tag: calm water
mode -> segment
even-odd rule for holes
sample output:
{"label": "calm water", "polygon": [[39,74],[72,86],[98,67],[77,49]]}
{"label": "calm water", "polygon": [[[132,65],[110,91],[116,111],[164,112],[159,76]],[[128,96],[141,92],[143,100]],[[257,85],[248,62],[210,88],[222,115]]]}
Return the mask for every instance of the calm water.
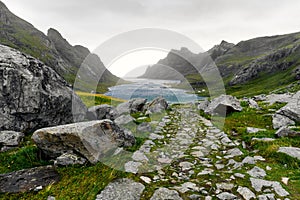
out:
{"label": "calm water", "polygon": [[105,95],[123,99],[128,100],[134,98],[146,98],[150,101],[159,96],[163,97],[170,103],[180,103],[193,102],[200,98],[196,95],[187,93],[185,90],[172,88],[167,85],[170,84],[174,84],[179,83],[179,81],[163,80],[141,79],[125,79],[134,83],[128,84],[120,85],[109,88],[109,92],[105,93]]}

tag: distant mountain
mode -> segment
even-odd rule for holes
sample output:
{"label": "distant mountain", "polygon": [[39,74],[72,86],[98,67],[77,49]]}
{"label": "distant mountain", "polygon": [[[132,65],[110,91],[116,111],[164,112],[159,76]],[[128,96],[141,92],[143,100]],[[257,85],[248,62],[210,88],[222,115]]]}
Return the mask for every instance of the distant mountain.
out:
{"label": "distant mountain", "polygon": [[42,61],[47,65],[54,69],[57,73],[64,77],[72,85],[76,77],[77,72],[85,58],[89,55],[88,64],[85,68],[91,70],[87,72],[87,76],[91,75],[89,83],[82,82],[82,86],[88,91],[94,89],[93,86],[98,83],[98,74],[103,72],[103,76],[101,78],[97,90],[102,93],[107,87],[115,84],[119,79],[119,78],[110,73],[105,67],[98,56],[94,54],[91,54],[87,48],[80,46],[72,46],[63,38],[59,32],[53,29],[49,29],[48,36],[35,28],[34,26],[10,12],[8,8],[0,1],[0,43],[12,47],[30,55]]}
{"label": "distant mountain", "polygon": [[[266,89],[274,89],[291,83],[300,79],[300,32],[290,34],[267,37],[261,37],[239,42],[237,45],[223,41],[206,52],[197,54],[191,52],[187,49],[183,47],[180,51],[173,50],[163,59],[156,64],[148,68],[142,78],[172,79],[178,79],[180,73],[189,80],[192,85],[205,85],[202,77],[198,75],[193,66],[181,57],[187,57],[198,68],[204,67],[207,63],[207,56],[210,56],[216,64],[225,83],[226,87],[230,89],[234,88],[239,89],[249,87],[254,87],[256,83],[262,81],[265,85]],[[274,83],[277,78],[278,80]]]}

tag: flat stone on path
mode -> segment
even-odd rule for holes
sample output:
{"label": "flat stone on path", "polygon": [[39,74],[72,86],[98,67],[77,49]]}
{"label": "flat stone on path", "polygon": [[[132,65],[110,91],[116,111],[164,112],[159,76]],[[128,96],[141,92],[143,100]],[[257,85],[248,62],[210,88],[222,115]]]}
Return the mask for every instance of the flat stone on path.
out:
{"label": "flat stone on path", "polygon": [[169,199],[176,200],[182,200],[182,199],[179,195],[177,191],[173,190],[170,190],[166,188],[160,188],[156,190],[150,200],[171,200]]}
{"label": "flat stone on path", "polygon": [[123,179],[119,179],[113,182],[109,183],[99,195],[97,195],[96,200],[139,200],[143,191],[144,191],[145,187],[143,184],[134,181],[130,179],[125,178]]}
{"label": "flat stone on path", "polygon": [[286,154],[294,158],[296,158],[300,160],[300,148],[294,147],[280,147],[278,151],[278,152]]}

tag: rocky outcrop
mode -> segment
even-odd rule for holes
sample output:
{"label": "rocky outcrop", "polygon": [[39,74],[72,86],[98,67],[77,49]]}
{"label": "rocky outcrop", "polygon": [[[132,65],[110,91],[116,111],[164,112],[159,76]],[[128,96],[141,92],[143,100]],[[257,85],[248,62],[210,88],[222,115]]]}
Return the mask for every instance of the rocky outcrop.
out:
{"label": "rocky outcrop", "polygon": [[216,45],[208,51],[208,52],[212,58],[214,60],[219,57],[223,55],[229,50],[235,46],[233,43],[229,43],[223,40],[219,45]]}
{"label": "rocky outcrop", "polygon": [[24,134],[20,132],[10,131],[1,131],[0,134],[0,152],[2,152],[18,147],[20,143],[23,139],[24,138]]}
{"label": "rocky outcrop", "polygon": [[51,184],[55,183],[59,181],[59,175],[58,173],[53,166],[42,166],[44,167],[39,167],[30,169],[26,169],[18,171],[0,175],[0,193],[13,193],[24,192],[34,190],[37,188],[42,188]]}
{"label": "rocky outcrop", "polygon": [[86,158],[89,162],[94,163],[98,162],[107,153],[111,150],[118,147],[127,146],[132,146],[135,142],[135,138],[131,135],[127,134],[117,126],[110,120],[101,120],[99,121],[94,121],[77,123],[41,129],[34,132],[32,138],[33,140],[41,150],[43,154],[50,158],[54,158],[58,157],[67,152],[77,154]]}
{"label": "rocky outcrop", "polygon": [[175,200],[182,200],[182,199],[179,195],[177,191],[173,190],[170,190],[166,188],[160,188],[156,190],[153,195],[150,199],[151,200],[166,200],[170,199]]}
{"label": "rocky outcrop", "polygon": [[295,122],[300,122],[300,91],[297,92],[297,93],[292,96],[289,100],[287,105],[278,110],[273,116],[273,126],[275,129],[281,127],[295,124]]}
{"label": "rocky outcrop", "polygon": [[146,109],[147,111],[145,112],[149,114],[154,113],[159,113],[164,111],[168,108],[168,104],[166,100],[165,99],[161,97],[158,97],[156,98],[147,105]]}
{"label": "rocky outcrop", "polygon": [[74,93],[69,85],[52,69],[36,59],[11,48],[1,45],[0,46],[0,122],[1,120],[0,130],[11,130],[25,132],[30,132],[39,128],[50,126],[70,123],[74,121],[81,121],[85,118],[86,108],[78,96]]}
{"label": "rocky outcrop", "polygon": [[285,127],[282,127],[278,130],[276,131],[275,136],[278,137],[294,137],[298,136],[298,137],[300,136],[300,132],[295,131],[290,129],[290,128],[283,126]]}
{"label": "rocky outcrop", "polygon": [[126,178],[122,179],[119,179],[113,182],[106,186],[102,192],[98,195],[97,194],[96,200],[139,200],[145,188],[146,187],[142,184]]}
{"label": "rocky outcrop", "polygon": [[206,108],[204,112],[208,114],[217,114],[224,115],[227,113],[235,111],[242,111],[242,108],[239,101],[235,97],[228,95],[222,95],[212,100],[208,107]]}

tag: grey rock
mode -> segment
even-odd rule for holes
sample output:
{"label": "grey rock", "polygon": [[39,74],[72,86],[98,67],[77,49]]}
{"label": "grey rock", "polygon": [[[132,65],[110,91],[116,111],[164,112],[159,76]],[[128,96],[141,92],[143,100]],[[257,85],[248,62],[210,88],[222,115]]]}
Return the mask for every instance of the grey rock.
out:
{"label": "grey rock", "polygon": [[145,176],[141,176],[140,179],[144,181],[145,183],[150,184],[152,182],[151,178]]}
{"label": "grey rock", "polygon": [[156,98],[147,105],[146,108],[147,112],[145,112],[149,114],[154,113],[158,113],[163,112],[168,108],[168,104],[166,100],[165,99],[161,97],[158,97]]}
{"label": "grey rock", "polygon": [[191,168],[195,165],[189,162],[182,162],[180,163],[179,164],[180,168],[181,166],[182,171],[186,171],[191,169]]}
{"label": "grey rock", "polygon": [[151,132],[152,130],[150,123],[144,122],[142,123],[137,126],[137,131],[142,133]]}
{"label": "grey rock", "polygon": [[198,109],[203,111],[206,110],[209,105],[210,101],[209,103],[208,99],[203,100],[205,101],[200,101],[197,107]]}
{"label": "grey rock", "polygon": [[276,200],[275,195],[276,194],[262,194],[264,195],[259,195],[258,198],[258,200]]}
{"label": "grey rock", "polygon": [[179,195],[177,191],[173,190],[170,190],[166,188],[160,188],[156,190],[153,195],[150,199],[151,200],[171,200],[169,199],[176,200],[182,200],[182,199]]}
{"label": "grey rock", "polygon": [[272,142],[276,140],[273,138],[253,138],[250,140],[254,141],[265,142]]}
{"label": "grey rock", "polygon": [[97,195],[96,200],[139,200],[143,191],[144,191],[145,187],[143,184],[134,181],[126,178],[122,179],[119,179],[115,181],[108,184],[101,193]]}
{"label": "grey rock", "polygon": [[73,91],[66,81],[52,69],[36,59],[11,48],[1,45],[0,46],[0,103],[1,107],[0,116],[0,130],[10,130],[28,133],[33,131],[39,128],[70,123],[84,120],[87,109],[78,96]]}
{"label": "grey rock", "polygon": [[263,129],[251,127],[247,127],[246,131],[248,132],[246,133],[255,133],[259,132],[266,131],[266,129]]}
{"label": "grey rock", "polygon": [[271,105],[275,103],[287,103],[291,100],[292,96],[293,95],[289,94],[285,93],[286,94],[271,94],[266,96],[266,100],[265,101]]}
{"label": "grey rock", "polygon": [[186,182],[184,183],[180,186],[175,187],[173,188],[177,190],[181,193],[185,193],[189,191],[193,191],[197,192],[199,191],[199,187],[196,187],[198,186],[194,183],[190,182]]}
{"label": "grey rock", "polygon": [[247,101],[249,105],[250,108],[259,109],[261,109],[257,102],[254,100],[250,98],[247,100]]}
{"label": "grey rock", "polygon": [[290,98],[289,103],[285,106],[278,110],[276,113],[277,114],[284,116],[296,122],[300,122],[300,91],[297,92],[297,93]]}
{"label": "grey rock", "polygon": [[133,153],[132,158],[133,160],[138,161],[148,161],[148,159],[144,153],[140,151],[137,151]]}
{"label": "grey rock", "polygon": [[57,199],[53,196],[49,196],[48,195],[47,200],[55,200]]}
{"label": "grey rock", "polygon": [[90,120],[96,120],[109,119],[114,120],[114,115],[113,117],[112,112],[114,108],[113,106],[105,104],[100,105],[94,106],[89,108],[87,114],[87,118]]}
{"label": "grey rock", "polygon": [[256,159],[255,159],[252,157],[248,156],[244,158],[242,162],[244,164],[249,164],[253,165],[256,164]]}
{"label": "grey rock", "polygon": [[294,137],[298,136],[298,137],[300,136],[300,132],[299,132],[292,130],[287,127],[282,127],[276,131],[275,136],[278,137]]}
{"label": "grey rock", "polygon": [[224,116],[228,112],[238,111],[242,111],[242,107],[240,105],[240,101],[235,98],[235,97],[228,95],[222,95],[218,97],[214,99],[213,99],[207,108],[204,112],[208,114],[219,114]]}
{"label": "grey rock", "polygon": [[216,185],[217,189],[221,190],[230,191],[234,188],[234,184],[230,183],[217,183]]}
{"label": "grey rock", "polygon": [[237,191],[245,200],[249,200],[254,199],[256,198],[255,194],[248,188],[247,187],[243,187],[239,186],[237,190]]}
{"label": "grey rock", "polygon": [[117,117],[121,115],[134,113],[139,112],[140,112],[144,111],[144,107],[147,101],[147,99],[144,99],[136,98],[120,104],[116,107],[116,109],[113,114]]}
{"label": "grey rock", "polygon": [[135,142],[135,138],[127,134],[117,126],[113,122],[109,120],[98,120],[100,121],[81,122],[67,125],[63,125],[55,127],[46,128],[35,131],[32,137],[33,140],[46,156],[51,158],[55,158],[61,155],[66,152],[70,152],[79,153],[86,158],[89,162],[94,163],[98,162],[107,152],[118,147],[127,146],[132,146]]}
{"label": "grey rock", "polygon": [[223,200],[233,200],[237,199],[237,196],[231,193],[225,192],[223,192],[217,195],[217,197],[218,199]]}
{"label": "grey rock", "polygon": [[125,163],[125,171],[127,172],[134,173],[134,174],[138,173],[139,168],[142,164],[143,163],[132,161],[128,161],[130,162]]}
{"label": "grey rock", "polygon": [[0,193],[16,193],[29,191],[33,190],[38,187],[43,187],[58,182],[60,178],[58,173],[53,166],[42,166],[44,167],[39,167],[17,171],[5,174],[0,174]]}
{"label": "grey rock", "polygon": [[262,169],[256,166],[254,167],[250,170],[246,172],[251,176],[255,178],[262,178],[266,176],[266,174],[265,170]]}
{"label": "grey rock", "polygon": [[283,153],[288,155],[294,158],[296,158],[300,160],[300,148],[294,147],[280,147],[278,151],[277,152]]}
{"label": "grey rock", "polygon": [[274,114],[272,117],[272,121],[273,127],[274,129],[278,129],[282,127],[285,127],[290,125],[294,125],[295,123],[294,121],[287,117],[283,115],[279,114]]}
{"label": "grey rock", "polygon": [[225,158],[231,158],[243,155],[242,151],[238,148],[235,148],[228,150],[226,154]]}
{"label": "grey rock", "polygon": [[273,181],[269,181],[261,179],[251,178],[250,177],[251,184],[255,191],[260,192],[262,191],[262,188],[266,187],[270,187],[274,189],[274,190],[279,196],[284,197],[289,195],[289,193],[281,186],[279,182]]}
{"label": "grey rock", "polygon": [[24,138],[24,134],[20,132],[10,131],[0,131],[0,152],[1,152],[14,148],[18,147],[20,143],[23,139]]}
{"label": "grey rock", "polygon": [[132,116],[128,115],[122,115],[120,116],[114,120],[115,123],[120,126],[123,125],[129,124],[129,123],[134,121],[134,118]]}
{"label": "grey rock", "polygon": [[82,165],[86,163],[86,159],[83,158],[76,155],[72,153],[65,153],[61,155],[62,156],[57,157],[54,163],[56,165],[62,166],[75,165],[77,164]]}

